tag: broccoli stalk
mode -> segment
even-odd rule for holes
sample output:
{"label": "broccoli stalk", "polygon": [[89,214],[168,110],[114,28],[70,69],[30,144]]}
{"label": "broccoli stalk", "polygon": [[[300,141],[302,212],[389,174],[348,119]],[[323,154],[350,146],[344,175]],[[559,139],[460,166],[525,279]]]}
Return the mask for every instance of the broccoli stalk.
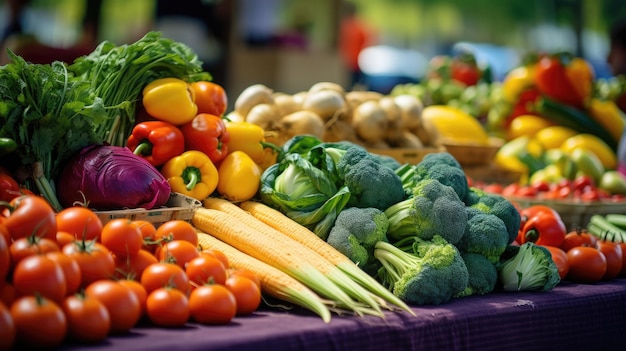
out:
{"label": "broccoli stalk", "polygon": [[499,263],[497,267],[499,277],[503,290],[508,291],[545,291],[550,290],[556,286],[560,281],[558,269],[552,258],[550,251],[544,247],[535,244],[531,242],[527,242],[518,247],[516,246],[510,246],[512,252],[512,256]]}
{"label": "broccoli stalk", "polygon": [[437,305],[448,301],[467,288],[469,280],[469,273],[458,249],[440,236],[436,235],[430,240],[424,240],[414,237],[413,252],[407,252],[389,243],[382,241],[376,242],[374,254],[384,267],[379,272],[381,281],[397,296],[409,304],[422,305]]}
{"label": "broccoli stalk", "polygon": [[412,196],[391,206],[384,211],[389,219],[389,227],[387,235],[392,243],[406,237],[416,236],[425,240],[431,240],[435,234],[441,235],[444,239],[452,244],[456,244],[463,236],[467,222],[467,215],[464,204],[453,189],[434,179],[428,179],[417,182],[414,187]]}

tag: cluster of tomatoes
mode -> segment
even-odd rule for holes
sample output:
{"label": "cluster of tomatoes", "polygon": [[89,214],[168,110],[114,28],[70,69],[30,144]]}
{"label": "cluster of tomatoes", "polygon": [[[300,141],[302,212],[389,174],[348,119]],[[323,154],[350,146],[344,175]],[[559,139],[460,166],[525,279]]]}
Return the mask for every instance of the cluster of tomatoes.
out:
{"label": "cluster of tomatoes", "polygon": [[582,229],[568,231],[559,214],[549,206],[541,205],[534,205],[520,210],[522,221],[516,242],[520,244],[530,241],[547,248],[551,253],[553,260],[558,268],[561,279],[582,283],[592,283],[604,280],[610,280],[620,276],[626,276],[626,243],[618,243],[601,239]]}
{"label": "cluster of tomatoes", "polygon": [[128,332],[142,321],[165,327],[178,327],[190,322],[212,325],[230,323],[235,316],[250,314],[257,309],[261,301],[260,279],[252,272],[231,267],[227,256],[219,250],[198,247],[198,234],[189,222],[174,219],[158,225],[143,220],[116,219],[103,223],[95,213],[87,208],[75,206],[56,213],[43,198],[35,195],[23,195],[0,207],[0,228],[0,350],[9,350],[16,345],[26,348],[44,348],[57,346],[68,340],[81,343],[92,343],[100,341],[110,335]]}

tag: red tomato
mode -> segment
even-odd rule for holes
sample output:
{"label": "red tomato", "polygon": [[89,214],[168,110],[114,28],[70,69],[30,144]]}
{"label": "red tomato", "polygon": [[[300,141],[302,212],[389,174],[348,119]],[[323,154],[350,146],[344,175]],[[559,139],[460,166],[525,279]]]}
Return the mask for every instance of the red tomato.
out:
{"label": "red tomato", "polygon": [[126,286],[121,284],[113,280],[103,279],[94,282],[88,285],[85,290],[85,296],[99,300],[105,306],[109,314],[111,322],[110,333],[126,333],[136,325],[140,318],[142,313],[140,302],[134,292]]}
{"label": "red tomato", "polygon": [[34,236],[25,237],[19,238],[13,241],[9,248],[11,255],[11,260],[14,266],[15,265],[26,257],[39,254],[45,254],[49,252],[60,251],[60,249],[56,241],[46,238],[38,238]]}
{"label": "red tomato", "polygon": [[31,295],[22,297],[13,302],[10,308],[10,312],[14,322],[16,330],[16,341],[18,346],[27,349],[37,348],[41,349],[45,348],[50,349],[58,346],[62,343],[66,336],[67,330],[67,320],[60,306],[52,301],[44,297]]}
{"label": "red tomato", "polygon": [[594,247],[579,246],[571,249],[567,252],[568,260],[570,264],[570,268],[566,279],[576,282],[585,283],[592,283],[601,280],[604,276],[607,270],[607,260],[603,253]]}
{"label": "red tomato", "polygon": [[144,249],[140,249],[135,255],[128,257],[122,257],[114,256],[116,270],[115,277],[120,278],[125,278],[138,280],[146,267],[154,263],[158,262],[157,258],[150,252]]}
{"label": "red tomato", "polygon": [[146,303],[146,313],[151,322],[159,326],[174,327],[180,327],[187,323],[190,317],[189,302],[187,297],[184,293],[177,289],[169,288],[160,288],[153,291],[148,295]]}
{"label": "red tomato", "polygon": [[73,340],[84,343],[95,343],[104,340],[109,334],[111,327],[111,321],[109,313],[105,305],[97,299],[93,297],[78,295],[69,295],[61,305],[67,319],[68,329],[68,337]]}
{"label": "red tomato", "polygon": [[2,236],[7,244],[7,245],[10,244],[11,240],[11,237],[9,232],[7,228],[4,226],[3,221],[5,217],[3,217],[0,213],[0,236]]}
{"label": "red tomato", "polygon": [[597,238],[585,230],[574,230],[567,233],[562,244],[561,243],[560,248],[567,252],[573,247],[582,246],[595,247],[597,240]]}
{"label": "red tomato", "polygon": [[157,246],[155,239],[156,228],[154,224],[145,220],[134,220],[135,225],[140,229],[142,235],[143,241],[142,248],[152,253],[154,253]]}
{"label": "red tomato", "polygon": [[83,206],[74,206],[63,209],[56,214],[57,230],[70,233],[77,239],[93,240],[100,237],[101,232],[103,228],[103,223],[95,212]]}
{"label": "red tomato", "polygon": [[225,113],[227,106],[227,95],[223,87],[215,83],[207,81],[198,81],[190,84],[191,87],[195,94],[195,102],[198,108],[198,113],[209,113],[217,116],[221,116]]}
{"label": "red tomato", "polygon": [[233,294],[235,296],[237,308],[237,315],[247,315],[252,313],[257,310],[261,302],[261,291],[258,285],[251,280],[241,275],[236,275],[228,278],[224,284]]}
{"label": "red tomato", "polygon": [[599,240],[596,245],[597,249],[604,254],[607,264],[607,269],[603,279],[608,280],[614,279],[619,275],[622,270],[623,266],[623,254],[621,246],[615,243],[609,241]]}
{"label": "red tomato", "polygon": [[0,350],[11,350],[14,345],[16,337],[16,327],[9,310],[1,301],[0,303]]}
{"label": "red tomato", "polygon": [[214,257],[218,259],[226,269],[230,268],[230,265],[229,260],[226,254],[225,255],[222,251],[215,249],[204,249],[199,253],[203,254],[207,254]]}
{"label": "red tomato", "polygon": [[185,267],[185,271],[189,279],[192,286],[198,286],[210,283],[224,284],[227,278],[227,270],[217,258],[207,255],[201,255],[189,261]]}
{"label": "red tomato", "polygon": [[0,236],[0,282],[4,282],[10,270],[11,264],[11,257],[9,247],[9,245],[5,239],[4,236]]}
{"label": "red tomato", "polygon": [[162,245],[156,252],[156,256],[159,261],[166,261],[174,263],[184,269],[187,263],[193,259],[200,256],[200,252],[196,246],[185,240],[173,240]]}
{"label": "red tomato", "polygon": [[10,204],[13,209],[8,217],[2,222],[14,240],[22,237],[33,236],[55,240],[57,231],[56,216],[55,211],[45,199],[39,196],[33,195],[24,195],[13,199]]}
{"label": "red tomato", "polygon": [[67,289],[66,282],[63,270],[59,264],[43,255],[32,255],[21,260],[16,266],[13,272],[13,284],[17,292],[18,296],[31,295],[40,295],[60,304],[65,298]]}
{"label": "red tomato", "polygon": [[559,275],[561,279],[565,279],[570,269],[567,254],[564,250],[558,247],[552,246],[543,246],[550,251],[553,260],[558,269]]}
{"label": "red tomato", "polygon": [[79,289],[81,285],[81,272],[79,264],[74,260],[70,257],[59,251],[55,251],[44,254],[45,256],[58,264],[61,268],[63,272],[65,278],[66,286],[66,295],[70,295],[76,293]]}
{"label": "red tomato", "polygon": [[194,227],[188,222],[181,220],[171,220],[159,225],[153,237],[157,240],[164,241],[183,240],[187,241],[193,245],[197,247],[198,243],[198,236],[196,231]]}
{"label": "red tomato", "polygon": [[189,298],[189,308],[191,316],[196,322],[203,324],[221,325],[230,323],[235,316],[237,311],[237,304],[234,294],[227,288],[223,285],[217,284],[211,284],[198,287],[191,292]]}
{"label": "red tomato", "polygon": [[140,282],[145,288],[148,294],[152,291],[164,287],[174,287],[186,293],[188,293],[190,289],[189,279],[183,268],[174,263],[162,262],[157,262],[159,263],[152,264],[145,268],[140,278]]}
{"label": "red tomato", "polygon": [[133,256],[142,248],[143,240],[142,233],[135,223],[128,219],[116,218],[106,223],[102,230],[100,242],[115,255],[120,257]]}
{"label": "red tomato", "polygon": [[259,287],[261,289],[262,287],[261,282],[257,274],[250,270],[241,268],[232,268],[228,270],[228,276],[234,276],[239,275],[244,276],[256,283]]}
{"label": "red tomato", "polygon": [[142,316],[145,311],[146,306],[147,294],[145,287],[135,280],[127,279],[119,279],[118,283],[127,287],[134,293],[140,302]]}
{"label": "red tomato", "polygon": [[62,231],[57,231],[56,237],[56,241],[59,247],[61,248],[65,246],[67,244],[71,243],[76,240],[77,240],[75,236],[72,234],[68,232]]}
{"label": "red tomato", "polygon": [[78,240],[66,245],[62,248],[62,252],[77,262],[80,267],[81,273],[81,283],[83,287],[97,280],[106,279],[113,277],[115,270],[115,262],[113,257],[109,250],[102,244],[94,241],[89,241]]}

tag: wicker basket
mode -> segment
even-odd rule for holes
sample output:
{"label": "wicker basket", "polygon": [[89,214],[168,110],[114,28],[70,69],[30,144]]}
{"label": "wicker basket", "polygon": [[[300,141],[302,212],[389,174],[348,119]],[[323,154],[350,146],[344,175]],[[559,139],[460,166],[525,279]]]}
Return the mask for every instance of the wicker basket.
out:
{"label": "wicker basket", "polygon": [[519,198],[508,198],[518,204],[523,208],[529,207],[533,205],[546,205],[557,211],[561,217],[568,230],[572,230],[582,228],[586,228],[591,217],[596,214],[602,215],[613,214],[626,214],[626,201],[621,201],[617,202],[608,200],[592,201],[553,200],[534,200]]}
{"label": "wicker basket", "polygon": [[489,138],[489,145],[459,144],[448,142],[444,143],[446,150],[456,158],[463,167],[470,166],[477,166],[488,165],[492,163],[495,156],[499,149],[503,144],[503,140],[499,138]]}
{"label": "wicker basket", "polygon": [[201,202],[195,199],[182,194],[173,192],[165,206],[166,207],[148,210],[141,208],[127,209],[123,210],[99,211],[95,211],[104,225],[112,219],[121,218],[126,218],[132,220],[145,220],[157,226],[169,220],[179,220],[190,221],[196,209],[202,206]]}
{"label": "wicker basket", "polygon": [[401,148],[378,149],[368,148],[368,150],[370,153],[392,157],[402,164],[407,163],[412,164],[416,164],[420,162],[424,157],[426,155],[430,153],[435,153],[442,152],[446,151],[445,147],[426,147],[421,149]]}

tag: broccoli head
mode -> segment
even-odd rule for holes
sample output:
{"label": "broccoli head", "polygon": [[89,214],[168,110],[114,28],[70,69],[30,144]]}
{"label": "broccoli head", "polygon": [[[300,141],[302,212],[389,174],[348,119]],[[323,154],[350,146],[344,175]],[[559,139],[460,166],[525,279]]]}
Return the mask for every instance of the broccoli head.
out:
{"label": "broccoli head", "polygon": [[553,289],[560,281],[560,276],[557,267],[552,258],[550,251],[546,248],[531,242],[527,242],[519,246],[509,246],[506,257],[496,265],[498,273],[498,277],[504,291],[547,291]]}
{"label": "broccoli head", "polygon": [[508,240],[507,244],[511,244],[516,239],[521,223],[521,216],[519,211],[512,202],[501,195],[487,192],[471,187],[464,201],[466,205],[477,209],[485,213],[494,214],[504,222],[508,235]]}
{"label": "broccoli head", "polygon": [[338,215],[326,241],[333,247],[359,265],[359,267],[372,276],[376,274],[381,265],[379,261],[374,257],[374,248],[376,243],[380,241],[387,241],[386,233],[388,226],[388,220],[384,212],[374,208],[361,208],[351,207],[343,209]]}
{"label": "broccoli head", "polygon": [[465,252],[467,253],[461,253],[461,256],[466,265],[469,274],[468,287],[454,297],[463,297],[473,295],[483,295],[491,293],[495,288],[497,282],[498,276],[497,270],[495,265],[482,255],[473,253]]}
{"label": "broccoli head", "polygon": [[407,303],[417,305],[437,305],[448,301],[466,289],[469,281],[469,273],[458,249],[440,236],[436,235],[430,240],[423,240],[415,237],[412,252],[405,251],[387,242],[378,242],[375,247],[374,255],[381,262],[383,267],[380,271],[381,281],[397,296]]}
{"label": "broccoli head", "polygon": [[460,199],[464,199],[469,189],[468,181],[465,172],[459,162],[448,152],[428,153],[421,161],[414,166],[415,170],[415,181],[426,179],[435,179],[446,185],[451,186],[456,192]]}
{"label": "broccoli head", "polygon": [[392,205],[405,199],[405,195],[400,177],[390,168],[379,161],[381,160],[361,147],[355,146],[347,149],[341,158],[337,161],[336,166],[339,177],[349,189],[351,193],[350,205],[356,207],[368,208],[369,207],[376,208],[383,211]]}
{"label": "broccoli head", "polygon": [[467,222],[467,215],[464,204],[452,188],[434,179],[428,179],[417,182],[414,187],[412,196],[386,209],[385,213],[389,219],[389,227],[387,235],[392,242],[400,240],[405,237],[416,236],[425,240],[430,240],[435,235],[439,235],[452,244],[456,244],[463,236]]}
{"label": "broccoli head", "polygon": [[493,264],[497,263],[509,244],[507,239],[509,238],[506,227],[503,221],[495,215],[482,212],[474,207],[466,207],[467,217],[467,223],[464,234],[456,245],[461,252],[468,252],[480,254],[486,257]]}

